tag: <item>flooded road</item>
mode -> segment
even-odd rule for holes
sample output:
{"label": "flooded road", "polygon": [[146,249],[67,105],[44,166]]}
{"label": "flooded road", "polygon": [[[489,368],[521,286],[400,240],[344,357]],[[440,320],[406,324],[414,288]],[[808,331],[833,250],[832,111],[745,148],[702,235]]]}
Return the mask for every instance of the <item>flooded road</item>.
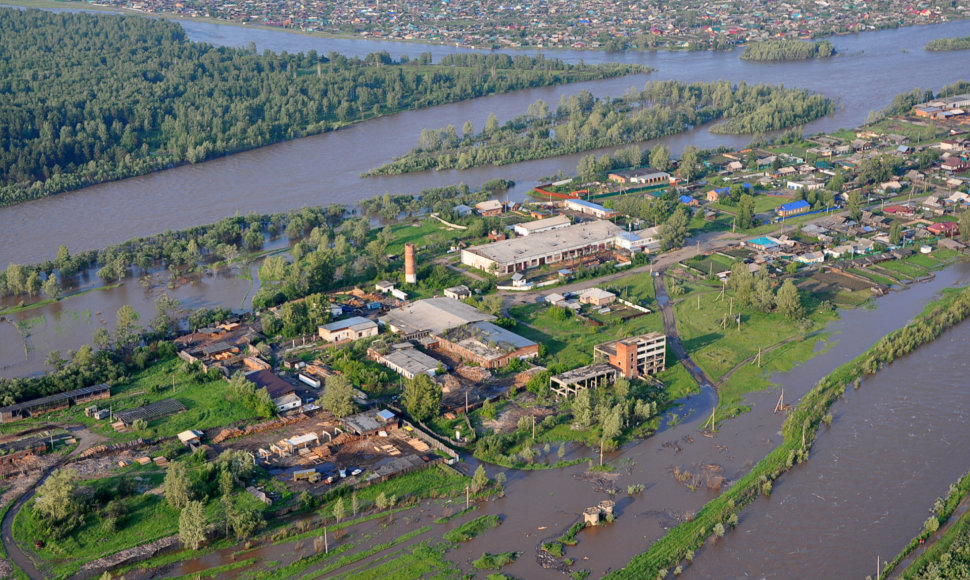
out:
{"label": "flooded road", "polygon": [[[719,79],[810,88],[839,101],[839,111],[806,127],[809,132],[859,126],[872,110],[884,108],[895,94],[917,87],[939,88],[960,79],[966,72],[965,55],[958,52],[927,53],[921,49],[933,37],[970,35],[970,20],[924,27],[913,27],[832,38],[841,55],[830,60],[789,63],[753,63],[739,60],[739,52],[635,52],[616,54],[588,51],[546,51],[551,56],[574,62],[620,61],[641,63],[658,69],[652,74],[516,92],[389,116],[334,132],[258,149],[195,165],[190,165],[0,209],[0,263],[31,263],[53,258],[60,243],[74,252],[101,247],[139,236],[213,222],[236,213],[272,213],[310,205],[349,204],[387,192],[394,194],[416,193],[425,188],[465,182],[475,187],[494,177],[512,178],[518,185],[508,195],[518,200],[542,178],[560,172],[573,173],[582,154],[505,166],[363,179],[359,174],[413,148],[422,128],[440,128],[450,123],[459,127],[468,119],[480,128],[491,112],[502,122],[524,112],[528,105],[541,97],[554,106],[561,96],[587,89],[599,97],[617,96],[650,80],[712,81]],[[465,49],[370,41],[325,39],[274,31],[196,22],[182,22],[192,39],[240,47],[254,41],[259,50],[336,51],[357,54],[384,49],[396,56],[430,50],[437,55]],[[704,128],[654,142],[666,142],[676,154],[688,143],[704,148],[722,145],[737,147],[749,142],[749,137],[714,136]]]}

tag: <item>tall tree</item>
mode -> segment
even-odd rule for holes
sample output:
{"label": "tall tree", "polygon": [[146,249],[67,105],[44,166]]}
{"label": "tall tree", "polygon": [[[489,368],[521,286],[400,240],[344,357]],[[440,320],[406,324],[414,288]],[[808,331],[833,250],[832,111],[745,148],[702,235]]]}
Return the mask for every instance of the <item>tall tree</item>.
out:
{"label": "tall tree", "polygon": [[130,305],[123,305],[118,310],[116,316],[117,320],[116,324],[115,341],[117,345],[123,348],[128,348],[137,340],[141,329],[137,322],[139,318],[138,314]]}
{"label": "tall tree", "polygon": [[776,301],[779,310],[790,319],[796,319],[801,317],[803,313],[800,296],[797,289],[790,279],[786,279],[778,291]]}
{"label": "tall tree", "polygon": [[179,520],[179,540],[189,549],[196,550],[205,542],[206,536],[207,522],[204,509],[204,504],[200,501],[190,501],[182,509]]}
{"label": "tall tree", "polygon": [[681,247],[687,237],[689,220],[686,209],[681,205],[671,215],[660,227],[659,233],[662,239],[662,246],[665,250],[675,248]]}
{"label": "tall tree", "polygon": [[417,420],[423,421],[437,416],[442,398],[442,388],[429,376],[422,373],[412,379],[405,381],[403,400],[404,405],[408,412]]}
{"label": "tall tree", "polygon": [[660,171],[666,171],[670,166],[670,149],[665,145],[661,144],[653,148],[650,155],[650,163],[651,167]]}
{"label": "tall tree", "polygon": [[857,222],[861,219],[862,213],[862,200],[860,190],[854,190],[849,193],[847,206],[851,219]]}
{"label": "tall tree", "polygon": [[188,470],[185,464],[180,461],[174,461],[169,464],[164,481],[164,487],[166,500],[174,509],[181,509],[186,507],[190,503],[194,496],[191,480],[188,475]]}
{"label": "tall tree", "polygon": [[356,408],[353,398],[353,387],[350,381],[343,375],[331,375],[326,378],[325,385],[325,391],[321,399],[321,404],[323,408],[338,417],[344,417],[354,413]]}
{"label": "tall tree", "polygon": [[[899,245],[902,239],[902,227],[899,222],[895,222],[890,226],[889,239],[891,244],[895,246]],[[965,219],[964,216],[967,212],[961,213],[960,224],[961,237],[966,240],[970,234],[970,219]]]}
{"label": "tall tree", "polygon": [[688,182],[696,176],[698,172],[698,148],[692,144],[685,147],[679,163],[679,170],[681,178]]}

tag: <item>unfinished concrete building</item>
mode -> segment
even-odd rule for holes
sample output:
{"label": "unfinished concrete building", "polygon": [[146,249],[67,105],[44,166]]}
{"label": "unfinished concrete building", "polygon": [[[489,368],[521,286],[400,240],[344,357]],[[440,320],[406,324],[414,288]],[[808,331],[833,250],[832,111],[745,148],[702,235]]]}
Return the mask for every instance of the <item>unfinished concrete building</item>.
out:
{"label": "unfinished concrete building", "polygon": [[615,381],[618,370],[606,363],[598,363],[565,372],[550,378],[550,389],[559,396],[566,398],[570,395],[575,395],[579,390],[598,387],[604,384],[610,384]]}
{"label": "unfinished concrete building", "polygon": [[594,346],[594,358],[605,361],[610,365],[616,368],[626,378],[631,379],[646,375],[651,375],[661,372],[665,369],[666,336],[658,331],[647,334],[609,342]]}

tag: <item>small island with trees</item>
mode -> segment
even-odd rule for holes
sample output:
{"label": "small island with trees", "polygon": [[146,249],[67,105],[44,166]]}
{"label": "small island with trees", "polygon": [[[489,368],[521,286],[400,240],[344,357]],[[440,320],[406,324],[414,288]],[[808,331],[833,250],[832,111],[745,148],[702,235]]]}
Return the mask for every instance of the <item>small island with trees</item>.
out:
{"label": "small island with trees", "polygon": [[926,44],[924,48],[927,51],[934,52],[957,51],[970,49],[970,36],[966,37],[961,37],[939,38],[933,40]]}
{"label": "small island with trees", "polygon": [[692,127],[720,119],[728,119],[710,130],[716,134],[757,134],[803,125],[833,112],[835,104],[826,97],[809,91],[766,85],[732,84],[726,81],[691,83],[676,81],[648,82],[641,91],[628,91],[624,96],[610,100],[598,99],[585,90],[576,95],[562,98],[554,111],[541,99],[531,104],[524,115],[520,115],[501,126],[494,114],[489,117],[482,131],[476,134],[470,121],[464,124],[461,138],[452,125],[439,130],[427,129],[422,131],[417,148],[391,162],[370,171],[364,175],[390,175],[437,169],[464,169],[487,165],[502,165],[645,141],[685,131]]}
{"label": "small island with trees", "polygon": [[836,54],[834,46],[827,40],[812,42],[806,42],[788,39],[783,40],[773,40],[755,43],[747,46],[740,56],[742,60],[761,62],[781,62],[798,61],[822,58],[830,58]]}

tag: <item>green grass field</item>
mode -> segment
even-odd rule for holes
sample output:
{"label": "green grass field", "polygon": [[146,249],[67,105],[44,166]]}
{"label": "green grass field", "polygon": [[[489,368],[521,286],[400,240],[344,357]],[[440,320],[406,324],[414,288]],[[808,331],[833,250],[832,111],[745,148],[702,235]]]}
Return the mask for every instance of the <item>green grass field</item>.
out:
{"label": "green grass field", "polygon": [[118,433],[112,428],[109,420],[95,420],[84,415],[84,408],[89,405],[78,406],[9,424],[1,431],[22,430],[36,424],[54,421],[84,424],[94,432],[104,436],[115,442],[131,440],[140,437],[151,438],[170,437],[188,429],[207,429],[256,418],[255,414],[244,405],[227,399],[227,383],[222,379],[209,380],[206,376],[198,379],[192,374],[182,372],[184,362],[176,357],[155,364],[127,379],[120,379],[111,387],[112,399],[91,403],[101,408],[109,408],[115,413],[164,399],[172,398],[178,400],[187,408],[186,412],[150,421],[147,430]]}
{"label": "green grass field", "polygon": [[659,313],[653,313],[623,321],[616,315],[596,315],[606,323],[598,327],[588,323],[573,315],[561,321],[555,318],[551,307],[543,305],[530,305],[511,309],[511,314],[523,323],[516,327],[515,332],[546,347],[547,354],[543,362],[547,364],[558,364],[567,370],[592,363],[593,348],[596,344],[649,332],[662,330],[663,324]]}
{"label": "green grass field", "polygon": [[[162,494],[145,493],[162,485],[165,472],[149,468],[136,468],[105,478],[81,481],[79,486],[94,496],[105,493],[115,497],[123,507],[123,515],[118,517],[116,527],[111,529],[102,515],[95,510],[88,509],[80,526],[63,538],[54,538],[45,532],[33,509],[33,501],[29,502],[17,515],[14,521],[14,538],[21,546],[36,556],[47,577],[65,578],[76,573],[85,562],[178,533],[179,510],[170,507]],[[267,507],[248,494],[239,492],[234,498],[236,505],[262,510]],[[134,483],[139,490],[129,495],[113,493],[122,480]],[[206,513],[209,520],[215,521],[219,507],[219,499],[213,498],[207,502]],[[33,542],[36,538],[44,541],[43,549],[34,549]]]}
{"label": "green grass field", "polygon": [[[691,291],[675,307],[678,329],[685,347],[694,359],[713,380],[717,381],[728,371],[746,358],[757,354],[759,348],[767,348],[782,341],[799,335],[803,332],[789,319],[777,312],[766,314],[750,308],[740,310],[736,303],[733,310],[730,305],[730,292],[719,302],[717,293],[702,292],[699,310],[695,292]],[[813,321],[824,322],[835,317],[831,315],[812,315]],[[742,316],[740,333],[731,312]],[[728,315],[727,325],[723,325],[724,315]]]}

